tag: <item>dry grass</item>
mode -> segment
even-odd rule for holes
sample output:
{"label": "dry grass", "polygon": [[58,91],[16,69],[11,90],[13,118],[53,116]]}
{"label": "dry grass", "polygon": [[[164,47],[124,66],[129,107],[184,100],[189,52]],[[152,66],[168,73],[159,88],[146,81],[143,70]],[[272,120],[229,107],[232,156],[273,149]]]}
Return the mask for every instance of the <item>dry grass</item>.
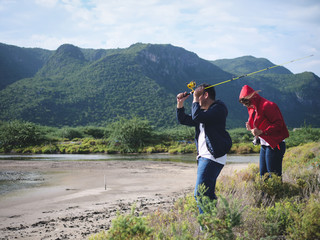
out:
{"label": "dry grass", "polygon": [[[152,232],[147,239],[235,239],[239,240],[264,239],[320,239],[320,197],[320,168],[315,164],[319,159],[320,143],[312,143],[290,149],[286,155],[283,174],[283,178],[274,176],[260,178],[258,166],[254,164],[243,170],[234,172],[231,176],[220,176],[217,185],[217,192],[220,197],[217,203],[208,202],[208,212],[199,216],[196,201],[192,195],[178,200],[170,212],[156,212],[147,216],[147,223]],[[200,231],[200,223],[205,231]],[[111,239],[107,237],[100,239]]]}

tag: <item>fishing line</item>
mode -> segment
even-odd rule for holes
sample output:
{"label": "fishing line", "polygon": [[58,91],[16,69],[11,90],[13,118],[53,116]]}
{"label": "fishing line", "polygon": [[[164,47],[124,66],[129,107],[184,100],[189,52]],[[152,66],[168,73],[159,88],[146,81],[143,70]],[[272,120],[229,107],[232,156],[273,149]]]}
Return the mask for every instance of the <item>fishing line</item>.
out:
{"label": "fishing line", "polygon": [[[217,83],[209,86],[204,89],[206,89],[220,85],[222,85],[222,84],[237,80],[241,78],[253,75],[264,71],[268,70],[285,65],[293,62],[300,61],[300,60],[314,56],[315,55],[309,55],[304,57],[292,60],[278,65],[276,65],[269,67],[253,72],[235,77],[228,80]],[[188,88],[192,90],[189,94],[192,94],[194,91],[194,87],[195,89],[196,85],[195,81],[191,81],[187,86]]]}

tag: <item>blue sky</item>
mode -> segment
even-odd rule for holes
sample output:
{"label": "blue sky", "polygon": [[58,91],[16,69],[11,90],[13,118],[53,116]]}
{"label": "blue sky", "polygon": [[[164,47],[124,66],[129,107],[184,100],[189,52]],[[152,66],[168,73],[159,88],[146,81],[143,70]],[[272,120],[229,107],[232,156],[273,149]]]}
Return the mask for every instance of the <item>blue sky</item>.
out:
{"label": "blue sky", "polygon": [[275,64],[279,64],[313,54],[314,56],[285,66],[294,73],[300,73],[306,71],[311,71],[320,76],[320,0],[315,0],[0,0],[0,42],[23,47],[38,47],[53,50],[57,49],[61,44],[70,43],[82,48],[104,49],[117,48],[125,48],[137,42],[159,44],[170,44],[184,48],[195,53],[200,57],[209,60],[228,58],[234,58],[246,55],[267,58]]}

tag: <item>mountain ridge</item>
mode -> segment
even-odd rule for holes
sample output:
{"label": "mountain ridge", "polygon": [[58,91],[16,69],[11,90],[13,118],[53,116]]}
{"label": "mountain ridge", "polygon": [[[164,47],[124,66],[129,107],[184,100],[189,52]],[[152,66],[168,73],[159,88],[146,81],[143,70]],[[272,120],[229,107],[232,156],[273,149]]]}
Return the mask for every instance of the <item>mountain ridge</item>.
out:
{"label": "mountain ridge", "polygon": [[[267,59],[245,56],[234,59],[226,59],[211,61],[199,58],[197,54],[169,44],[154,44],[136,43],[127,48],[121,49],[84,49],[68,44],[63,44],[56,51],[40,50],[42,58],[31,76],[26,70],[24,77],[12,82],[0,90],[0,120],[21,119],[45,125],[54,126],[105,125],[120,117],[140,116],[147,119],[156,127],[173,127],[177,125],[175,117],[176,93],[189,90],[185,87],[187,83],[194,80],[198,83],[205,82],[213,84],[232,78],[239,71],[256,71],[274,64]],[[318,94],[320,87],[320,78],[312,73],[293,74],[284,67],[278,67],[279,71],[269,71],[265,74],[260,73],[251,77],[247,77],[216,87],[217,97],[226,103],[229,109],[228,128],[243,127],[247,117],[246,109],[238,103],[238,97],[241,87],[245,84],[250,84],[254,89],[262,89],[262,96],[277,103],[282,111],[288,125],[292,127],[299,127],[305,123],[320,126],[319,119],[320,100]],[[16,69],[10,68],[8,74],[0,75],[0,80],[14,71],[20,71],[20,65],[16,64]],[[186,104],[187,112],[190,105],[191,97]],[[4,62],[3,55],[0,55],[0,61]],[[0,44],[0,53],[4,52]],[[20,47],[15,47],[17,52]],[[6,58],[11,58],[10,53]]]}
{"label": "mountain ridge", "polygon": [[[267,68],[275,66],[276,65],[271,62],[265,58],[256,58],[250,55],[246,56],[238,57],[237,58],[231,59],[221,59],[213,61],[209,61],[211,62],[227,72],[231,72],[234,74],[241,75],[246,74]],[[268,69],[265,73],[270,74],[294,74],[283,66],[276,66],[278,67],[272,69]]]}

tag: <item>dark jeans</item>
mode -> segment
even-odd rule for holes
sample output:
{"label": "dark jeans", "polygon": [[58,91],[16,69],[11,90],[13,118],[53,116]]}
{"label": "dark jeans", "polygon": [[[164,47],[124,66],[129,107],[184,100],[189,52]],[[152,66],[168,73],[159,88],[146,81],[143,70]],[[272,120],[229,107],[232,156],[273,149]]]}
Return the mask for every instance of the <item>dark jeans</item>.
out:
{"label": "dark jeans", "polygon": [[283,158],[286,148],[285,142],[281,142],[279,145],[280,149],[277,147],[273,149],[269,146],[263,146],[262,144],[260,151],[260,175],[262,176],[266,173],[274,173],[279,176],[283,175],[282,174],[282,162]]}
{"label": "dark jeans", "polygon": [[[203,194],[208,197],[212,200],[217,199],[215,192],[216,180],[220,173],[224,165],[218,163],[209,159],[200,157],[198,160],[197,178],[196,183],[194,195],[197,200],[198,192],[198,186],[202,184],[204,184],[207,189],[208,187],[208,190]],[[204,213],[203,212],[199,206],[199,209],[200,213]]]}

